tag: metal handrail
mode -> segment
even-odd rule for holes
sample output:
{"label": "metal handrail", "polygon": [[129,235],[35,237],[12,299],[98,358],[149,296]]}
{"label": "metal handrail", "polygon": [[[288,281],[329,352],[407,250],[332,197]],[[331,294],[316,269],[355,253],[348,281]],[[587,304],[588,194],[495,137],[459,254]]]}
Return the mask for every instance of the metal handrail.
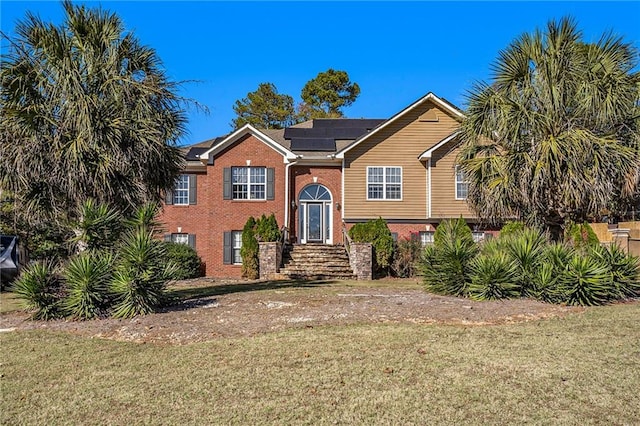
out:
{"label": "metal handrail", "polygon": [[282,226],[281,231],[281,236],[280,241],[281,245],[280,250],[280,257],[282,263],[283,259],[283,258],[285,246],[289,239],[289,231],[287,227],[286,226]]}
{"label": "metal handrail", "polygon": [[346,251],[350,259],[350,250],[352,241],[348,234],[346,227],[346,226],[343,222],[342,226],[343,240]]}

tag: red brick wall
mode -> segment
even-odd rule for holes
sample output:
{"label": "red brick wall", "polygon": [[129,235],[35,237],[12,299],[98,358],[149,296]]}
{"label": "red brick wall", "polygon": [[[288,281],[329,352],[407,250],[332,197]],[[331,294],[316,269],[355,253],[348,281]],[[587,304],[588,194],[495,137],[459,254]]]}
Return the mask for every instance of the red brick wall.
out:
{"label": "red brick wall", "polygon": [[[224,277],[241,277],[241,265],[223,265],[223,236],[225,231],[242,230],[249,216],[259,217],[263,214],[268,215],[274,213],[279,225],[282,226],[284,219],[284,175],[285,167],[283,156],[250,134],[217,155],[214,160],[214,165],[207,166],[206,173],[197,175],[197,205],[181,206],[169,205],[165,206],[159,220],[165,224],[168,233],[176,233],[178,227],[182,227],[182,233],[196,234],[196,249],[205,264],[205,272],[207,276]],[[223,200],[223,169],[227,167],[246,166],[246,160],[251,160],[251,167],[271,167],[275,169],[274,201],[257,201]]]}
{"label": "red brick wall", "polygon": [[[341,166],[325,167],[327,166],[297,166],[295,165],[290,168],[291,176],[290,197],[298,203],[298,197],[301,190],[307,185],[316,183],[325,186],[331,193],[332,199],[333,233],[333,243],[338,244],[342,243],[342,212],[336,208],[336,203],[342,203],[342,193],[341,189],[342,183],[341,172]],[[298,238],[299,220],[298,210],[290,212],[290,222],[288,226],[291,232],[292,236]],[[314,177],[318,179],[314,183]]]}

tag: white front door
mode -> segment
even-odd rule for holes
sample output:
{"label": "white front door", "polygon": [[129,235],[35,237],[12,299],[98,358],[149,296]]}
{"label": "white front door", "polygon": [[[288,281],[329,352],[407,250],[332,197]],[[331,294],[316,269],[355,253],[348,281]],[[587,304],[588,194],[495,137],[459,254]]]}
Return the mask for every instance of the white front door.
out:
{"label": "white front door", "polygon": [[299,193],[299,234],[301,243],[319,243],[332,244],[332,204],[331,195],[327,188],[318,184],[313,184],[306,187]]}

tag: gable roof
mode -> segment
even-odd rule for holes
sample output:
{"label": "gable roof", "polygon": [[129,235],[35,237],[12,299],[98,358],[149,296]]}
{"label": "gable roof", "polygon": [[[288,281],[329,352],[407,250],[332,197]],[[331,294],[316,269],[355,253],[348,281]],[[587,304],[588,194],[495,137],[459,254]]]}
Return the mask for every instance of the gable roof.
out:
{"label": "gable roof", "polygon": [[431,158],[433,153],[434,152],[441,147],[453,140],[458,136],[460,132],[456,131],[445,138],[438,142],[418,156],[418,160],[427,160]]}
{"label": "gable roof", "polygon": [[440,98],[431,92],[429,93],[404,109],[389,119],[381,123],[369,132],[363,135],[357,139],[351,144],[336,153],[336,158],[344,158],[344,154],[378,132],[395,122],[410,111],[426,102],[432,102],[455,117],[460,119],[464,118],[464,115],[460,109],[443,98]]}
{"label": "gable roof", "polygon": [[199,160],[210,162],[213,157],[236,142],[241,138],[248,134],[252,135],[265,144],[270,147],[283,156],[286,162],[297,158],[298,156],[264,133],[255,128],[249,124],[247,124],[232,133],[218,141],[218,138],[210,148],[199,155]]}

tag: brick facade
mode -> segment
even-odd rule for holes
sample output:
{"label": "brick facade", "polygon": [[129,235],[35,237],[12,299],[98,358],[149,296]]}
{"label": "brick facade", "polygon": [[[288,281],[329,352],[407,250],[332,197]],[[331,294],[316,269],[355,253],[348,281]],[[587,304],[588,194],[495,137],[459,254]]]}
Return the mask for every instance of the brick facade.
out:
{"label": "brick facade", "polygon": [[[180,226],[182,232],[196,235],[195,247],[205,265],[206,276],[225,277],[241,277],[241,265],[227,265],[223,263],[223,242],[225,231],[241,231],[249,216],[259,217],[263,214],[268,215],[274,213],[280,227],[284,220],[284,204],[285,166],[282,155],[251,135],[247,135],[216,156],[213,165],[206,166],[206,172],[197,175],[197,204],[188,206],[165,205],[159,218],[168,233],[177,233]],[[249,160],[251,167],[266,167],[275,169],[274,190],[274,200],[264,201],[240,200],[223,200],[223,169],[229,167],[246,167]]]}
{"label": "brick facade", "polygon": [[[308,185],[316,183],[325,186],[330,192],[332,196],[332,217],[333,243],[336,244],[342,243],[342,226],[341,211],[338,206],[341,208],[342,196],[342,175],[341,166],[301,166],[295,165],[291,167],[290,188],[290,197],[299,205],[299,193]],[[299,241],[299,209],[294,209],[290,214],[290,219],[288,227],[291,231],[291,237],[296,239],[294,241]]]}

